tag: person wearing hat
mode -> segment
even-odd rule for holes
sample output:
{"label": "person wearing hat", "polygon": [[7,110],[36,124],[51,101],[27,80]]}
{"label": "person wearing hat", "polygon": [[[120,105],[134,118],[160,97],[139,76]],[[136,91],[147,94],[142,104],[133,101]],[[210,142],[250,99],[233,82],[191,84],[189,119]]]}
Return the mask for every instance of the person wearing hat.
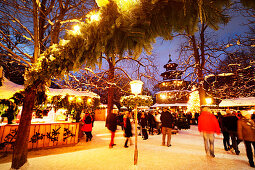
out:
{"label": "person wearing hat", "polygon": [[248,112],[244,111],[242,113],[241,119],[238,120],[238,131],[237,129],[238,134],[238,138],[241,140],[243,140],[245,145],[247,157],[249,161],[250,166],[253,167],[254,167],[253,154],[251,145],[253,145],[253,149],[255,149],[255,122],[251,119],[251,115]]}

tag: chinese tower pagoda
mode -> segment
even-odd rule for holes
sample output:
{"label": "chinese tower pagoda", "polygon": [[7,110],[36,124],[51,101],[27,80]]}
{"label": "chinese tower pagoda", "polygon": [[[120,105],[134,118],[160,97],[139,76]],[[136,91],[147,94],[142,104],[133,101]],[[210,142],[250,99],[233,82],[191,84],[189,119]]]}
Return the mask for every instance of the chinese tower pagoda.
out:
{"label": "chinese tower pagoda", "polygon": [[176,110],[180,110],[182,111],[186,110],[189,97],[190,89],[189,91],[188,86],[190,83],[189,81],[185,81],[181,79],[181,77],[183,73],[183,71],[179,71],[175,68],[179,65],[177,64],[172,62],[171,57],[171,55],[169,55],[169,59],[168,63],[163,66],[167,70],[160,75],[163,77],[163,81],[162,81],[158,84],[159,90],[156,94],[156,104],[154,104],[154,107],[167,107]]}

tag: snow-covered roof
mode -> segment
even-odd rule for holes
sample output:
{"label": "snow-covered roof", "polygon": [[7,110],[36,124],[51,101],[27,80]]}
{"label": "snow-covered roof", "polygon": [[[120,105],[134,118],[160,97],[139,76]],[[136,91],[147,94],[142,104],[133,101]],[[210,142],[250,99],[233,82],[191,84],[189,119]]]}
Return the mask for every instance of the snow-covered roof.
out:
{"label": "snow-covered roof", "polygon": [[24,89],[24,86],[23,85],[19,85],[14,83],[7,79],[8,78],[3,77],[2,86],[0,86],[0,99],[7,99],[13,96],[16,92]]}
{"label": "snow-covered roof", "polygon": [[[21,90],[24,90],[24,86],[23,85],[19,85],[12,82],[6,78],[4,76],[3,80],[3,84],[4,85],[0,86],[0,99],[7,99],[11,97],[17,92]],[[92,98],[99,98],[101,97],[97,94],[89,91],[78,91],[70,89],[55,89],[49,88],[49,92],[48,90],[47,94],[50,95],[54,96],[59,95],[66,95],[66,94],[78,96],[88,96]]]}
{"label": "snow-covered roof", "polygon": [[187,106],[190,104],[186,103],[180,103],[166,104],[160,104],[156,103],[152,106],[150,107],[166,107],[179,106]]}
{"label": "snow-covered roof", "polygon": [[80,96],[88,96],[92,98],[100,98],[99,95],[98,95],[95,93],[88,91],[78,91],[70,89],[55,89],[49,88],[49,91],[46,93],[53,96],[62,95],[63,95],[63,96],[67,94],[71,95]]}
{"label": "snow-covered roof", "polygon": [[242,106],[255,106],[255,97],[248,97],[246,98],[240,98],[226,99],[222,100],[220,104],[219,103],[219,107],[229,107],[233,106],[231,107]]}

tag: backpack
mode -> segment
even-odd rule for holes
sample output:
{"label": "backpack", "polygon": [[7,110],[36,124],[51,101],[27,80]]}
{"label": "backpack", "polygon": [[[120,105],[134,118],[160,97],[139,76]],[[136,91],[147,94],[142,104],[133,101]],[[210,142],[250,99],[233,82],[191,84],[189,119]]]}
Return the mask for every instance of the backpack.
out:
{"label": "backpack", "polygon": [[85,121],[84,120],[85,124],[91,124],[92,123],[91,116],[86,116]]}

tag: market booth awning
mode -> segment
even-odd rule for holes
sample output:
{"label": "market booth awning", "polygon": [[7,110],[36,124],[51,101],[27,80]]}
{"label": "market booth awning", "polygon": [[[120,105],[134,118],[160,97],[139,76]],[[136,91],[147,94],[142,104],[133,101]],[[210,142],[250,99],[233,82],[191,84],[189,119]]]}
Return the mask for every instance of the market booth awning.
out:
{"label": "market booth awning", "polygon": [[24,89],[24,86],[23,85],[19,85],[15,83],[11,82],[11,81],[4,77],[3,76],[2,86],[0,86],[0,99],[9,99],[11,97],[17,92]]}
{"label": "market booth awning", "polygon": [[255,97],[248,97],[246,98],[240,98],[226,99],[222,100],[220,104],[219,103],[219,107],[232,107],[247,106],[255,106]]}
{"label": "market booth awning", "polygon": [[[8,99],[14,95],[17,92],[21,90],[24,90],[24,86],[23,85],[19,85],[15,83],[11,82],[11,81],[4,77],[3,80],[3,84],[4,85],[0,86],[0,99]],[[70,95],[81,96],[87,96],[93,98],[100,98],[100,96],[95,93],[88,91],[78,91],[70,89],[55,89],[49,88],[49,91],[45,93],[52,96],[62,95],[64,96],[68,94]]]}

